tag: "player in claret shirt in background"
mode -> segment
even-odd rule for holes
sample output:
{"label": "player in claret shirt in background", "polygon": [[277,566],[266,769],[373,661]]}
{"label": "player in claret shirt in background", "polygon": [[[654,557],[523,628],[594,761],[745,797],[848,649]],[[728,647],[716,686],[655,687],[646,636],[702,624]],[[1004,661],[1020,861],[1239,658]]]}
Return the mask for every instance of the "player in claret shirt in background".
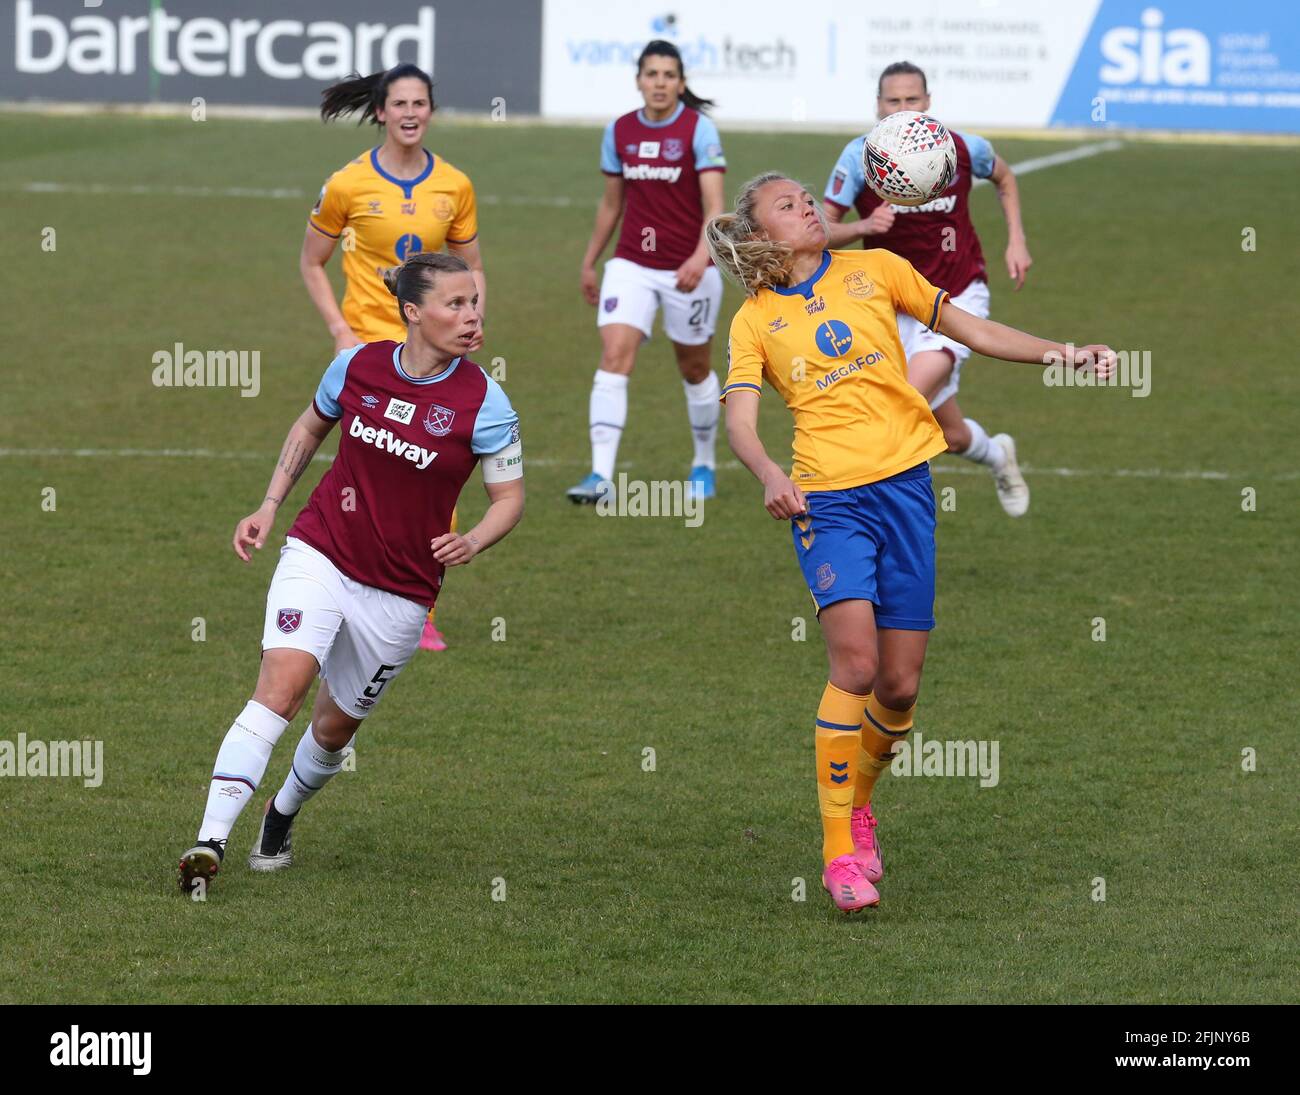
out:
{"label": "player in claret shirt in background", "polygon": [[[833,170],[823,195],[832,248],[843,248],[861,238],[864,247],[882,247],[902,256],[931,282],[949,291],[955,304],[976,316],[989,316],[989,292],[984,257],[970,217],[969,194],[975,178],[988,178],[996,185],[1009,232],[1004,261],[1018,291],[1032,262],[1026,246],[1017,183],[1010,168],[981,136],[951,132],[958,158],[956,177],[941,197],[917,207],[887,205],[867,186],[863,172],[863,136],[848,143]],[[964,417],[956,401],[962,362],[970,355],[969,347],[930,329],[910,315],[899,314],[897,324],[907,356],[909,380],[924,394],[952,452],[991,469],[1000,503],[1009,516],[1022,516],[1029,507],[1029,491],[1018,465],[1014,440],[1004,432],[991,437],[977,421]],[[929,112],[930,99],[923,70],[906,61],[887,66],[878,80],[878,117],[905,110]],[[849,208],[856,208],[860,219],[846,224],[840,222]]]}
{"label": "player in claret shirt in background", "polygon": [[[256,870],[277,870],[292,863],[290,828],[300,807],[338,772],[358,728],[416,650],[427,611],[436,601],[445,567],[465,564],[510,532],[522,515],[524,500],[522,453],[516,415],[500,386],[463,355],[480,334],[477,288],[468,265],[457,256],[420,252],[389,273],[386,279],[408,331],[405,343],[379,341],[345,349],[328,367],[314,399],[289,432],[263,504],[238,524],[233,542],[236,555],[248,562],[247,547],[262,548],[286,496],[336,422],[342,426],[338,454],[290,528],[268,593],[259,676],[254,694],[228,731],[217,756],[198,840],[179,861],[183,889],[217,874],[233,823],[262,780],[273,746],[299,710],[318,672],[323,680],[284,786],[269,801],[248,865]],[[481,521],[464,536],[450,530],[453,508],[476,463],[480,465],[490,503]]]}
{"label": "player in claret shirt in background", "polygon": [[[737,456],[765,487],[765,507],[774,518],[790,521],[796,555],[815,602],[828,653],[829,675],[815,720],[815,751],[823,829],[824,884],[838,908],[850,911],[877,904],[882,866],[870,801],[876,780],[910,730],[934,611],[935,503],[927,461],[947,448],[944,436],[923,397],[908,381],[896,312],[988,356],[1014,361],[1097,366],[1098,377],[1111,375],[1115,354],[1106,346],[1073,347],[1048,341],[966,312],[904,260],[886,249],[827,251],[828,227],[812,196],[798,183],[774,172],[749,181],[737,198],[735,213],[715,218],[705,227],[714,260],[749,296],[730,324],[730,370],[723,390],[729,440]],[[757,433],[758,401],[764,380],[775,389],[794,415],[794,465],[789,476],[766,455]]]}
{"label": "player in claret shirt in background", "polygon": [[[322,94],[321,116],[326,122],[355,112],[384,131],[383,142],[355,158],[328,178],[310,215],[300,257],[300,271],[309,294],[332,336],[336,353],[360,343],[405,339],[405,326],[392,307],[392,297],[384,283],[384,273],[416,252],[447,249],[465,259],[477,284],[479,317],[485,314],[486,287],[479,245],[475,193],[467,175],[422,146],[435,110],[430,77],[414,64],[402,64],[383,72],[349,79],[328,87]],[[346,287],[341,309],[324,268],[345,231],[351,243],[344,246],[343,265]],[[442,650],[447,646],[430,612],[420,644],[423,649]],[[482,348],[482,327],[467,352]]]}
{"label": "player in claret shirt in background", "polygon": [[[713,104],[689,91],[677,46],[658,39],[647,44],[639,57],[636,82],[645,106],[611,121],[604,135],[599,166],[606,177],[605,190],[582,265],[581,288],[588,303],[597,307],[602,349],[588,408],[593,471],[566,493],[573,502],[594,503],[613,490],[612,480],[620,439],[627,420],[628,383],[640,344],[650,337],[656,311],[662,306],[665,332],[673,344],[684,387],[695,450],[687,486],[701,498],[714,497],[719,383],[710,365],[712,338],[723,291],[720,275],[712,265],[701,234],[703,222],[723,209],[725,160],[716,126],[702,111]],[[595,265],[622,216],[622,227],[614,257],[607,262],[599,286]]]}

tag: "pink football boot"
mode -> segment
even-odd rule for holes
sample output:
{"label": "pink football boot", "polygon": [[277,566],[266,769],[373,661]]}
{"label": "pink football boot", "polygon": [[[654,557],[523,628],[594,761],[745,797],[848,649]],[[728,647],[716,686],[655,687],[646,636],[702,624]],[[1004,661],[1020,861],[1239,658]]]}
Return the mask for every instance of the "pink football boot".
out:
{"label": "pink football boot", "polygon": [[443,651],[447,649],[447,645],[443,636],[434,625],[432,617],[426,619],[419,644],[419,649],[430,651]]}
{"label": "pink football boot", "polygon": [[879,895],[875,887],[866,877],[856,854],[846,854],[833,859],[824,869],[823,884],[837,907],[848,914],[879,903]]}
{"label": "pink football boot", "polygon": [[855,856],[860,864],[867,879],[872,883],[878,883],[883,878],[883,867],[878,843],[874,832],[877,822],[872,814],[869,802],[863,807],[852,810],[851,831],[855,849]]}

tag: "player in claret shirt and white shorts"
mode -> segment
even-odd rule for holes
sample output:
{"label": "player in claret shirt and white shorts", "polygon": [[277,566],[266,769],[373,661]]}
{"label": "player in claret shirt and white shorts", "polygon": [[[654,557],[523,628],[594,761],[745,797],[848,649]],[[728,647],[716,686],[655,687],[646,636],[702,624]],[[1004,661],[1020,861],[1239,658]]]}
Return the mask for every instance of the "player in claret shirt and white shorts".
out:
{"label": "player in claret shirt and white shorts", "polygon": [[[1009,235],[1004,261],[1018,291],[1032,262],[1026,245],[1014,172],[981,136],[951,132],[958,156],[954,180],[940,197],[915,208],[884,203],[866,184],[862,163],[864,136],[849,142],[833,169],[823,195],[832,248],[843,248],[862,238],[864,248],[885,248],[909,261],[929,282],[946,289],[955,305],[982,319],[989,316],[989,289],[984,256],[969,213],[969,195],[975,179],[988,178],[998,190]],[[956,401],[962,363],[970,354],[969,348],[902,313],[898,317],[899,334],[907,356],[909,380],[926,398],[952,453],[990,468],[1000,503],[1009,516],[1022,516],[1029,507],[1029,489],[1018,466],[1015,442],[1006,432],[990,437],[977,420],[964,417]],[[888,65],[878,80],[877,112],[880,119],[902,110],[929,112],[930,98],[923,70],[907,61]],[[851,206],[860,218],[847,224],[841,220]]]}
{"label": "player in claret shirt and white shorts", "polygon": [[[275,743],[301,707],[317,674],[324,680],[284,785],[268,800],[249,867],[268,872],[291,864],[290,827],[300,807],[340,770],[354,735],[416,650],[428,610],[435,604],[445,568],[465,564],[509,533],[523,514],[524,496],[522,455],[517,417],[500,386],[463,355],[479,334],[478,292],[468,264],[456,255],[421,252],[388,272],[385,279],[407,328],[406,342],[378,341],[345,349],[330,363],[311,404],[291,427],[263,504],[237,525],[232,545],[238,557],[249,562],[248,547],[262,548],[284,499],[336,422],[341,427],[338,454],[289,529],[267,597],[260,672],[254,693],[227,733],[215,761],[205,813],[195,843],[180,860],[180,883],[186,892],[213,879],[219,868],[234,821],[258,788]],[[481,521],[463,536],[449,529],[457,497],[478,463],[490,503]]]}
{"label": "player in claret shirt and white shorts", "polygon": [[[603,347],[589,402],[592,473],[566,493],[576,503],[595,503],[612,493],[616,456],[627,418],[628,384],[640,344],[650,337],[656,312],[662,309],[664,329],[673,346],[683,382],[695,450],[687,486],[700,498],[714,497],[719,382],[711,367],[712,338],[723,293],[722,279],[710,259],[702,235],[703,223],[723,209],[725,160],[717,128],[704,112],[712,103],[693,94],[687,86],[680,53],[672,43],[660,40],[648,42],[639,56],[636,81],[645,106],[611,121],[604,133],[600,163],[607,183],[581,269],[582,289],[587,302],[595,307]],[[599,286],[595,265],[622,216],[622,227],[614,256],[607,262]]]}
{"label": "player in claret shirt and white shorts", "polygon": [[[310,214],[299,261],[302,278],[333,339],[335,353],[362,343],[405,339],[405,326],[383,281],[383,273],[415,252],[449,250],[467,261],[479,291],[479,315],[484,316],[486,285],[481,256],[475,194],[470,179],[443,157],[436,156],[423,145],[436,109],[431,78],[416,65],[405,63],[365,77],[354,75],[324,89],[320,111],[323,122],[356,112],[383,132],[383,142],[358,156],[327,179]],[[325,268],[340,238],[344,239],[342,266],[346,289],[340,308]],[[424,650],[441,651],[448,646],[430,611],[420,645]],[[468,346],[470,354],[482,348],[482,326],[475,344]]]}

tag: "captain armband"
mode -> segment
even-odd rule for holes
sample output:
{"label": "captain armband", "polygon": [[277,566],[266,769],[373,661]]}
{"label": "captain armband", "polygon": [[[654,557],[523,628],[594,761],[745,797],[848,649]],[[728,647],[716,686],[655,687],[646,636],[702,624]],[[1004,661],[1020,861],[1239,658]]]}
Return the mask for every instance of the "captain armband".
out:
{"label": "captain armband", "polygon": [[523,476],[522,442],[517,440],[498,452],[481,456],[480,461],[484,483],[498,483],[516,480]]}

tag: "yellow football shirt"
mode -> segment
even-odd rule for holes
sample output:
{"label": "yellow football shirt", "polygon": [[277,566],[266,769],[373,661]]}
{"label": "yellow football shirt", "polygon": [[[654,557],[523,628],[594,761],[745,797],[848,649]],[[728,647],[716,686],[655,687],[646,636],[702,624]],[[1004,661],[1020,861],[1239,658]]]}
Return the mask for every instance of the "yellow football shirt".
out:
{"label": "yellow football shirt", "polygon": [[383,284],[383,272],[419,251],[441,251],[446,243],[470,243],[478,233],[475,196],[467,175],[426,151],[426,169],[414,179],[399,179],[382,170],[375,148],[361,155],[328,178],[308,221],[313,229],[333,239],[343,239],[343,270],[347,284],[341,312],[359,338],[365,341],[405,340],[405,326],[399,317],[396,299]]}
{"label": "yellow football shirt", "polygon": [[905,358],[896,323],[896,312],[908,313],[933,330],[949,294],[933,286],[905,260],[884,249],[825,251],[817,272],[797,286],[761,290],[743,304],[732,321],[728,351],[729,370],[721,399],[734,390],[760,391],[764,378],[781,395],[794,417],[792,481],[803,490],[838,490],[886,479],[946,450],[946,441],[923,396],[908,382]]}

